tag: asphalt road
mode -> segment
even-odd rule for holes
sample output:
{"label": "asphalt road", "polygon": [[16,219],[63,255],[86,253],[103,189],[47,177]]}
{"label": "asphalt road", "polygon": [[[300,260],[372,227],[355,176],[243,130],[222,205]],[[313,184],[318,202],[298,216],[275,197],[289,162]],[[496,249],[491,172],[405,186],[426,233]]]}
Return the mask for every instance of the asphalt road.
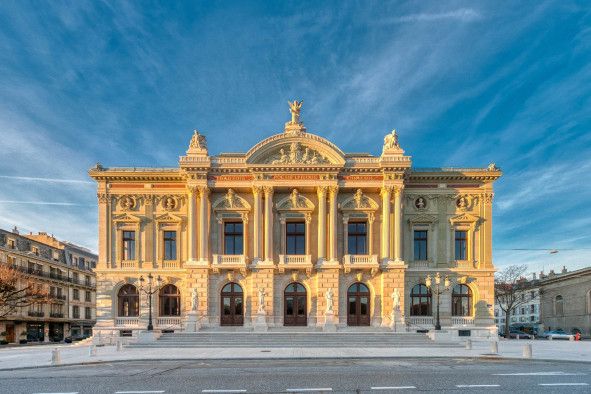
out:
{"label": "asphalt road", "polygon": [[109,393],[128,394],[253,392],[257,393],[316,392],[355,393],[421,392],[425,391],[448,392],[489,392],[493,391],[521,393],[532,392],[540,393],[591,392],[591,364],[579,363],[527,361],[446,359],[409,359],[371,360],[367,360],[219,361],[203,362],[189,361],[133,362],[10,371],[0,372],[0,393],[28,394],[35,393]]}

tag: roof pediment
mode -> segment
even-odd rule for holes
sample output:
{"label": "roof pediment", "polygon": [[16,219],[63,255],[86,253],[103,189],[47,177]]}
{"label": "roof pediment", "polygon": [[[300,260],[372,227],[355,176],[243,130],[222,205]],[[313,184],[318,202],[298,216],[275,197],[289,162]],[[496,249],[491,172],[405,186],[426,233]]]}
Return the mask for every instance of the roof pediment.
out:
{"label": "roof pediment", "polygon": [[335,145],[329,141],[316,135],[305,132],[299,132],[295,133],[283,133],[272,136],[260,142],[251,148],[246,154],[246,164],[255,165],[275,166],[279,167],[286,166],[344,166],[345,162],[345,154]]}

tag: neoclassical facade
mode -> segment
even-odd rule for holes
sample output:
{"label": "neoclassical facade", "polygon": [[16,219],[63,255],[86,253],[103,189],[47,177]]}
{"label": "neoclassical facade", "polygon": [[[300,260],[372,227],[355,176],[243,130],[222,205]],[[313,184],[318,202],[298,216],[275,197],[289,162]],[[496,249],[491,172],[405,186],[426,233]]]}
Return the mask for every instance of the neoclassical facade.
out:
{"label": "neoclassical facade", "polygon": [[494,331],[493,303],[492,220],[493,183],[502,173],[493,163],[486,168],[416,168],[400,146],[395,131],[385,137],[381,156],[343,152],[334,143],[308,132],[299,118],[301,102],[289,103],[292,116],[283,131],[258,143],[245,153],[225,153],[210,157],[204,136],[195,130],[186,153],[175,168],[108,168],[98,165],[88,172],[98,185],[99,241],[97,323],[95,330],[105,335],[132,335],[136,330],[145,329],[149,315],[146,277],[152,273],[154,293],[152,300],[155,330],[184,330],[191,314],[197,318],[197,330],[233,324],[247,328],[296,326],[325,327],[330,319],[338,329],[349,326],[393,327],[410,331],[433,328],[437,299],[432,290],[438,276],[441,280],[440,313],[442,327],[468,329],[475,333]]}

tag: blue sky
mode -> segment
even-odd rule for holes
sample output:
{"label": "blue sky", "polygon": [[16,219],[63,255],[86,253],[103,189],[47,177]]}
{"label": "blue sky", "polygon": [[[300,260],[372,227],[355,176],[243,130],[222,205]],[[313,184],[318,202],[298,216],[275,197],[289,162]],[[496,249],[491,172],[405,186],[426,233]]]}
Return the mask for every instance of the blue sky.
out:
{"label": "blue sky", "polygon": [[[54,1],[50,2],[2,1],[0,9],[0,227],[8,229],[15,225],[26,231],[48,231],[59,237],[96,249],[96,191],[86,172],[96,161],[108,166],[175,166],[195,127],[207,135],[210,153],[247,150],[258,141],[281,130],[288,117],[287,99],[305,99],[302,117],[309,131],[330,139],[346,151],[380,153],[383,135],[396,127],[402,145],[417,167],[446,166],[484,166],[495,161],[506,175],[497,183],[494,205],[495,264],[529,263],[531,271],[566,266],[572,269],[590,264],[591,242],[591,14],[587,2],[552,1],[490,2],[432,1],[398,2],[241,2]],[[505,250],[517,248],[535,249],[558,248],[560,253]]]}

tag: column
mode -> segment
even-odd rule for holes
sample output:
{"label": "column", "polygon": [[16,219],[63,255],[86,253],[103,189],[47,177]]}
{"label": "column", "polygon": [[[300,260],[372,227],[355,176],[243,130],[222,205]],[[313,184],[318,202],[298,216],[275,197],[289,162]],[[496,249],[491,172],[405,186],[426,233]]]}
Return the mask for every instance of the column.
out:
{"label": "column", "polygon": [[115,268],[108,265],[111,260],[108,256],[110,252],[108,237],[110,222],[110,213],[107,206],[110,198],[106,193],[97,192],[98,204],[98,228],[99,236],[98,240],[99,246],[99,252],[98,269]]}
{"label": "column", "polygon": [[248,247],[249,239],[249,235],[248,226],[249,220],[248,213],[246,212],[241,214],[242,219],[243,223],[243,254],[245,257],[246,261],[248,261],[249,251]]}
{"label": "column", "polygon": [[261,259],[262,255],[260,246],[261,236],[261,224],[260,220],[261,212],[261,186],[253,186],[254,205],[253,224],[253,260],[257,260]]}
{"label": "column", "polygon": [[381,246],[381,255],[382,259],[387,261],[389,259],[390,251],[390,202],[392,187],[390,186],[385,186],[381,188],[382,204],[382,223]]}
{"label": "column", "polygon": [[209,191],[207,187],[200,187],[199,190],[200,197],[199,212],[199,246],[200,260],[204,261],[208,260],[207,252],[208,232],[208,225],[207,220],[208,216],[207,212],[208,202],[208,197]]}
{"label": "column", "polygon": [[264,211],[264,231],[265,261],[273,262],[273,215],[272,211],[273,203],[273,186],[265,186],[264,189],[265,200]]}
{"label": "column", "polygon": [[401,252],[402,228],[401,224],[402,220],[402,211],[401,207],[402,199],[402,193],[403,189],[400,187],[396,187],[394,190],[395,199],[394,204],[394,257],[395,261],[401,261]]}
{"label": "column", "polygon": [[330,215],[329,221],[330,223],[330,238],[329,242],[330,260],[332,261],[336,261],[338,257],[337,252],[337,202],[338,186],[330,186],[329,191]]}
{"label": "column", "polygon": [[367,252],[369,256],[373,256],[373,225],[375,218],[375,214],[371,211],[368,215],[368,245]]}
{"label": "column", "polygon": [[318,253],[317,260],[322,260],[326,258],[326,198],[327,186],[320,186],[317,188],[318,202],[318,243],[317,247]]}
{"label": "column", "polygon": [[196,219],[196,196],[197,188],[194,186],[188,186],[188,232],[187,230],[188,238],[188,261],[195,261],[197,256],[197,235],[196,230],[197,226]]}

